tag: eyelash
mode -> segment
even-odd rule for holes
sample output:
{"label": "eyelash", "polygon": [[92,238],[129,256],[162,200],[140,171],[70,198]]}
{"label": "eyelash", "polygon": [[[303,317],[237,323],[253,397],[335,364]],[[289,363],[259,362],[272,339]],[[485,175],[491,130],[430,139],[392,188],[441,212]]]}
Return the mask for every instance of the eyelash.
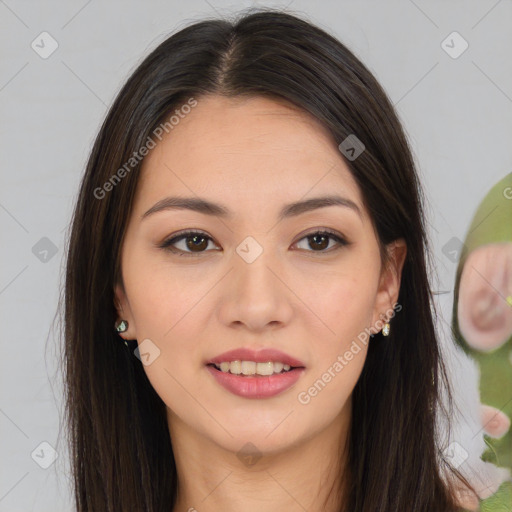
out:
{"label": "eyelash", "polygon": [[[178,242],[189,237],[196,235],[200,236],[211,241],[214,241],[211,237],[200,231],[189,230],[180,233],[162,242],[158,247],[176,254],[179,256],[199,256],[207,251],[200,251],[195,253],[190,251],[184,251],[171,246]],[[308,252],[323,254],[329,253],[340,249],[351,244],[347,241],[338,233],[329,229],[323,229],[321,230],[311,232],[303,236],[297,243],[315,235],[325,235],[339,243],[337,247],[318,251],[306,250]]]}

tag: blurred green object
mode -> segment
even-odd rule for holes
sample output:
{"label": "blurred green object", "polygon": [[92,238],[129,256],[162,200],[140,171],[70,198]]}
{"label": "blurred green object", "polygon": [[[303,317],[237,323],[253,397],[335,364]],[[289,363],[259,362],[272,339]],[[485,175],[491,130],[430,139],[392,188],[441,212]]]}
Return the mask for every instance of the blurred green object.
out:
{"label": "blurred green object", "polygon": [[[488,420],[482,429],[488,431],[495,427],[500,436],[493,436],[483,433],[487,448],[481,456],[482,460],[490,462],[497,466],[512,470],[512,427],[503,434],[506,429],[506,420],[512,418],[512,330],[505,331],[509,338],[494,345],[490,343],[488,332],[492,325],[484,320],[479,327],[479,307],[486,314],[485,307],[492,300],[501,301],[498,308],[492,312],[496,315],[496,330],[505,316],[508,323],[512,313],[512,292],[510,288],[511,278],[507,282],[501,276],[512,276],[512,172],[491,188],[476,211],[461,249],[456,275],[452,316],[452,325],[455,342],[477,363],[480,373],[479,391],[481,403],[504,413],[496,416],[501,421],[494,423]],[[512,512],[512,481],[507,481],[502,483],[497,492],[479,502],[482,512]],[[478,294],[468,295],[460,294],[461,276],[465,277],[471,272],[477,272],[481,277],[483,292],[489,294],[483,299]],[[492,282],[469,262],[472,268],[463,273],[466,261],[476,249],[480,249],[482,268],[486,268],[490,274],[498,277]],[[462,317],[459,300],[468,302],[465,311],[471,311],[475,320],[475,329],[471,331],[463,327]],[[497,247],[505,256],[511,254],[510,258],[492,258]],[[503,284],[501,289],[493,285],[500,277]],[[467,333],[475,334],[472,340]],[[473,274],[474,280],[478,280],[478,276]],[[478,296],[479,304],[473,298]],[[484,406],[483,410],[492,411]]]}

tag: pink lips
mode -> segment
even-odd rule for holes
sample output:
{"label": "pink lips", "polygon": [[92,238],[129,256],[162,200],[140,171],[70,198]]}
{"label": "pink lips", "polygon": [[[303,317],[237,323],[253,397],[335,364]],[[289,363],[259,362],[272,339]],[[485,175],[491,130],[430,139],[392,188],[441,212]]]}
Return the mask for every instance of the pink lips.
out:
{"label": "pink lips", "polygon": [[[206,362],[206,368],[219,384],[227,390],[236,395],[246,398],[269,398],[285,391],[295,384],[305,370],[304,363],[276,349],[264,349],[257,352],[249,349],[242,348],[223,353]],[[290,365],[292,369],[286,372],[269,376],[262,376],[256,375],[250,376],[236,375],[218,370],[213,364],[219,364],[223,362],[230,362],[237,360],[244,361],[265,362],[272,361]]]}

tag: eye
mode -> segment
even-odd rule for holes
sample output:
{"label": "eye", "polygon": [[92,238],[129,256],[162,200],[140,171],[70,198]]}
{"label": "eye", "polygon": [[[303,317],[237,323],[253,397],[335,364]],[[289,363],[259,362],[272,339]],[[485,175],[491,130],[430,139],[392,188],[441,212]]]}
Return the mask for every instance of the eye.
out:
{"label": "eye", "polygon": [[[160,248],[176,253],[180,256],[199,254],[206,252],[210,242],[214,242],[211,237],[202,232],[190,230],[182,232],[164,241],[159,247]],[[301,239],[295,245],[303,240],[307,240],[308,246],[314,250],[305,249],[309,252],[331,252],[345,246],[350,245],[339,233],[327,229],[312,232]],[[334,241],[339,245],[334,245],[334,250],[329,241]],[[180,242],[182,247],[177,247]]]}
{"label": "eye", "polygon": [[[332,252],[332,249],[335,250],[339,249],[343,246],[350,245],[339,233],[326,229],[327,230],[315,231],[302,238],[299,242],[303,240],[307,240],[307,245],[314,250],[307,252]],[[333,247],[329,244],[333,240],[339,245]],[[329,248],[329,250],[325,249]]]}
{"label": "eye", "polygon": [[[164,241],[159,247],[178,254],[179,256],[199,254],[205,252],[205,250],[208,246],[210,240],[213,242],[212,238],[204,233],[197,231],[186,231]],[[182,243],[181,247],[176,246],[178,243]]]}

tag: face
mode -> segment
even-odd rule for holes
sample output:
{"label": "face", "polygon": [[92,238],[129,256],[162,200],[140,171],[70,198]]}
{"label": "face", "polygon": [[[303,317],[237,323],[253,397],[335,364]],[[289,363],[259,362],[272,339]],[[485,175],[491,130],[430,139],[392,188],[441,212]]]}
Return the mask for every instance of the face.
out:
{"label": "face", "polygon": [[[197,105],[146,155],[121,251],[122,283],[115,288],[119,317],[130,322],[123,338],[138,340],[145,371],[152,385],[167,406],[170,429],[179,424],[216,445],[235,452],[249,441],[262,452],[274,453],[319,435],[350,412],[350,397],[365,362],[367,347],[362,341],[366,327],[378,332],[382,315],[388,316],[397,298],[405,247],[399,242],[394,247],[395,266],[381,268],[378,242],[359,190],[334,141],[315,119],[286,103],[258,97],[229,99],[215,96],[197,98]],[[169,197],[214,203],[194,210],[191,202],[159,209],[152,207]],[[308,201],[328,197],[342,198],[329,203]],[[237,349],[247,349],[245,353],[224,354]],[[220,370],[208,362],[224,363]],[[255,371],[274,375],[249,375]]]}

